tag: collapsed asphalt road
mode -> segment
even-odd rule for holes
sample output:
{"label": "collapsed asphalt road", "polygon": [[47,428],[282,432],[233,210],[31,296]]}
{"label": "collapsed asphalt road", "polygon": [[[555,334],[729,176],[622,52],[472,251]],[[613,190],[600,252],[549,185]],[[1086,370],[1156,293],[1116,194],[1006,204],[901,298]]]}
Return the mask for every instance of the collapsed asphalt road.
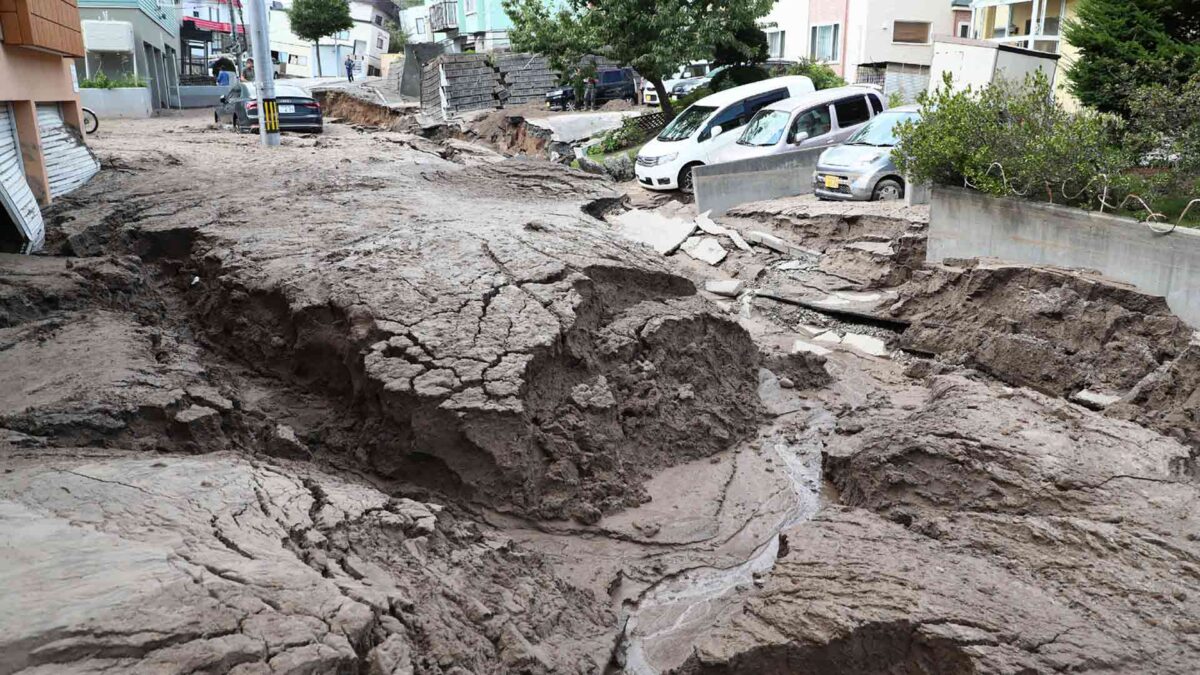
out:
{"label": "collapsed asphalt road", "polygon": [[[920,222],[745,213],[739,221],[792,239],[801,259],[757,246],[711,267],[681,254],[666,258],[623,237],[602,218],[621,207],[622,194],[604,180],[544,163],[507,160],[481,147],[332,125],[325,137],[288,137],[276,152],[189,118],[118,124],[95,144],[108,170],[49,214],[51,257],[5,257],[0,265],[0,430],[0,515],[5,546],[0,605],[0,673],[141,672],[599,673],[604,671],[749,673],[1194,672],[1200,661],[1194,421],[1186,415],[1195,338],[1152,301],[1047,277],[1002,287],[1055,299],[1055,310],[1019,316],[1021,304],[998,292],[986,318],[948,310],[962,283],[919,270]],[[1009,367],[1021,342],[1054,345],[1056,317],[1104,310],[1119,327],[1054,361],[1097,374],[1089,384],[1138,392],[1107,416],[1061,399],[1084,385],[1077,376],[1046,384]],[[832,299],[862,304],[872,297],[920,329],[905,336],[810,309]],[[735,277],[772,292],[731,301],[701,291],[709,277]],[[990,352],[955,339],[948,320],[994,331],[984,334]],[[1100,369],[1124,352],[1141,355],[1136,367]],[[1157,399],[1173,401],[1167,416],[1153,414]],[[805,292],[821,302],[779,302]]]}

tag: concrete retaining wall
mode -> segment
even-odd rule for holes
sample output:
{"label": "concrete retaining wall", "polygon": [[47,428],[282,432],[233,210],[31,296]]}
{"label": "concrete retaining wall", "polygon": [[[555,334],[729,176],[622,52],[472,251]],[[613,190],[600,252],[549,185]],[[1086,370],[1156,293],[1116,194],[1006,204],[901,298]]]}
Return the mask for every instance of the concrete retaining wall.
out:
{"label": "concrete retaining wall", "polygon": [[927,260],[938,263],[946,258],[992,257],[1011,262],[1094,269],[1113,279],[1136,285],[1141,290],[1164,297],[1174,313],[1193,326],[1200,327],[1200,231],[1180,228],[1167,235],[1157,234],[1135,220],[1060,206],[991,197],[963,189],[937,187],[933,189]]}
{"label": "concrete retaining wall", "polygon": [[134,88],[100,89],[84,88],[80,90],[80,104],[94,111],[100,120],[118,118],[150,118],[153,112],[150,89],[143,87]]}
{"label": "concrete retaining wall", "polygon": [[189,85],[180,87],[181,107],[186,108],[197,108],[214,107],[218,105],[220,96],[228,91],[231,87],[223,87],[215,85]]}
{"label": "concrete retaining wall", "polygon": [[694,171],[696,201],[700,212],[712,211],[714,215],[719,215],[738,205],[767,199],[813,193],[812,176],[818,158],[825,148],[798,151],[777,155],[742,160],[700,167]]}

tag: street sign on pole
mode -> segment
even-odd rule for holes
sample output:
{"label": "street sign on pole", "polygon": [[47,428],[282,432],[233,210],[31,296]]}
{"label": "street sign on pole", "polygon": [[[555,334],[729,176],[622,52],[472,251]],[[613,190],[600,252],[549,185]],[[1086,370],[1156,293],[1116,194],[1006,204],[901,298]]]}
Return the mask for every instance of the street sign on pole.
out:
{"label": "street sign on pole", "polygon": [[278,107],[275,94],[273,64],[270,55],[269,30],[266,0],[249,0],[250,18],[252,34],[251,44],[254,61],[254,75],[258,102],[260,139],[264,146],[278,146],[280,142]]}

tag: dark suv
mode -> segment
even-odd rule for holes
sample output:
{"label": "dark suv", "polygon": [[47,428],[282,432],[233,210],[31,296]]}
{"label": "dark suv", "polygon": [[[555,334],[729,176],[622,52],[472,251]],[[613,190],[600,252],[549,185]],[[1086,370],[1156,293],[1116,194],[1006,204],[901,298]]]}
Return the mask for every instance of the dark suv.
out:
{"label": "dark suv", "polygon": [[[596,88],[595,105],[599,106],[611,100],[624,100],[630,102],[634,101],[636,93],[635,74],[632,68],[612,68],[599,70],[596,75]],[[583,107],[582,101],[576,101],[576,91],[571,87],[565,87],[546,93],[547,108],[558,110],[572,110]]]}

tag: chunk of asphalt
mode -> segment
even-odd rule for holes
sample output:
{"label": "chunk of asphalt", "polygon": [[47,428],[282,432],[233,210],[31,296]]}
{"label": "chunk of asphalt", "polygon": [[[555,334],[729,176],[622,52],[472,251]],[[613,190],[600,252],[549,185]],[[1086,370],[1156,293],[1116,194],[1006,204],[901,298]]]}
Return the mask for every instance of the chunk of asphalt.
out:
{"label": "chunk of asphalt", "polygon": [[681,219],[668,217],[658,213],[649,211],[633,210],[614,216],[613,220],[618,227],[618,233],[628,239],[648,245],[660,254],[667,255],[677,250],[694,232],[696,228],[695,223]]}
{"label": "chunk of asphalt", "polygon": [[719,264],[727,257],[727,252],[714,237],[691,237],[682,244],[681,249],[691,257],[714,266]]}
{"label": "chunk of asphalt", "polygon": [[729,279],[727,280],[707,280],[705,283],[705,290],[714,294],[729,297],[737,297],[745,287],[745,282],[735,279]]}
{"label": "chunk of asphalt", "polygon": [[752,252],[752,248],[742,236],[735,230],[718,225],[710,218],[711,210],[702,214],[696,218],[696,224],[700,230],[707,234],[715,236],[724,236],[729,237],[738,248],[744,251]]}

